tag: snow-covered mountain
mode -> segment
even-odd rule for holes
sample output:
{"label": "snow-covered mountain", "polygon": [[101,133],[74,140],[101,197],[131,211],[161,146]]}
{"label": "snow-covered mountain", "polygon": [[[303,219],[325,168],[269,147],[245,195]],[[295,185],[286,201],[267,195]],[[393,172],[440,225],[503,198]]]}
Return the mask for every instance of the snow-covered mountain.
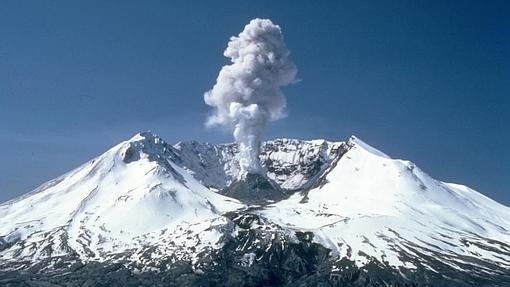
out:
{"label": "snow-covered mountain", "polygon": [[35,286],[39,284],[114,285],[181,286],[185,285],[248,286],[282,285],[297,286],[385,286],[392,284],[415,286],[510,286],[510,209],[465,186],[437,181],[410,162],[391,158],[354,137],[345,142],[311,141],[284,139],[264,142],[260,158],[268,178],[264,196],[273,189],[283,194],[278,200],[250,201],[244,196],[259,189],[243,190],[232,199],[231,188],[251,189],[254,185],[239,185],[239,166],[236,159],[236,144],[215,145],[195,142],[182,142],[172,146],[147,131],[117,145],[95,159],[23,196],[0,205],[0,286]]}
{"label": "snow-covered mountain", "polygon": [[174,149],[150,133],[142,133],[114,147],[105,153],[74,170],[56,179],[45,184],[29,194],[0,206],[0,232],[2,240],[11,246],[2,252],[0,259],[26,259],[34,261],[44,258],[76,253],[85,260],[99,259],[103,260],[127,250],[149,244],[163,242],[167,232],[185,229],[202,228],[200,224],[205,221],[221,220],[223,213],[240,208],[243,205],[236,200],[227,198],[209,190],[200,183],[185,169],[171,162],[169,158],[175,156]]}

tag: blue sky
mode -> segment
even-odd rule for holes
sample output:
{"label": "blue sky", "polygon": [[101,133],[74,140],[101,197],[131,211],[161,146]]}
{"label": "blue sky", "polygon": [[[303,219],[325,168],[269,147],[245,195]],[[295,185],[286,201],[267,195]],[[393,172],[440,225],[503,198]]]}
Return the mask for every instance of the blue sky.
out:
{"label": "blue sky", "polygon": [[1,1],[0,10],[0,202],[29,191],[38,185],[75,167],[141,130],[151,130],[170,142],[191,139],[213,142],[231,141],[231,135],[223,131],[206,129],[203,124],[209,111],[203,100],[203,93],[212,87],[220,67],[228,61],[221,55],[230,36],[238,34],[249,20],[256,17],[269,18],[281,26],[301,81],[284,89],[288,100],[288,118],[271,124],[266,134],[267,138],[282,137],[344,139],[353,134],[393,157],[410,159],[433,177],[446,181],[464,183],[505,204],[510,206],[510,132],[510,5],[503,1],[265,1]]}

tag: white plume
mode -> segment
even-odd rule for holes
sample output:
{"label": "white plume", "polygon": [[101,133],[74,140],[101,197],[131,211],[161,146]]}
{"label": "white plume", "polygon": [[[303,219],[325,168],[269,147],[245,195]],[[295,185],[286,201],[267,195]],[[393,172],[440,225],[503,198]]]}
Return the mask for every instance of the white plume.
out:
{"label": "white plume", "polygon": [[261,137],[266,125],[269,121],[280,119],[285,116],[286,101],[280,87],[294,82],[297,71],[296,67],[289,59],[289,51],[286,47],[280,27],[267,19],[253,19],[236,38],[232,36],[223,55],[231,59],[231,64],[222,67],[213,88],[204,95],[205,103],[214,107],[214,113],[207,119],[207,126],[221,125],[233,128],[233,135],[240,148],[239,160],[243,174],[250,173],[261,173],[261,167],[259,159]]}

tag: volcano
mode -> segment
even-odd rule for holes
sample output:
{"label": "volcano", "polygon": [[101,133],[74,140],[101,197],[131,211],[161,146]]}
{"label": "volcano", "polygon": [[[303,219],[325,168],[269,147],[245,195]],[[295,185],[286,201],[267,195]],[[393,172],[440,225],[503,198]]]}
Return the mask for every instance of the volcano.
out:
{"label": "volcano", "polygon": [[0,205],[0,286],[510,286],[510,208],[499,203],[466,186],[436,180],[409,161],[392,158],[355,137],[342,141],[279,139],[263,143],[260,158],[265,174],[251,174],[241,177],[237,144],[211,144],[192,141],[171,145],[152,133],[143,132],[111,148],[103,154],[22,196]]}

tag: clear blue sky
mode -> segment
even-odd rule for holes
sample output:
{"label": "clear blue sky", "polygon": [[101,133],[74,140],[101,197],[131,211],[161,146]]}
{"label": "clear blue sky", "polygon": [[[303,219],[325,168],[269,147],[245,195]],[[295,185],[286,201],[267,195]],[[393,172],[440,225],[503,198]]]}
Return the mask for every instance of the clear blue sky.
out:
{"label": "clear blue sky", "polygon": [[230,36],[239,33],[247,22],[254,17],[270,18],[282,27],[292,58],[297,65],[301,82],[285,89],[288,99],[289,117],[271,125],[266,134],[268,138],[282,137],[344,139],[353,134],[394,157],[410,159],[434,177],[446,181],[464,183],[505,204],[510,205],[510,1],[135,1],[1,1],[0,10],[0,202],[15,197],[101,153],[111,146],[141,130],[152,130],[170,142],[189,139],[213,142],[231,141],[230,134],[217,130],[207,130],[203,124],[209,109],[203,102],[202,94],[213,85],[220,67],[227,62],[222,53]]}

